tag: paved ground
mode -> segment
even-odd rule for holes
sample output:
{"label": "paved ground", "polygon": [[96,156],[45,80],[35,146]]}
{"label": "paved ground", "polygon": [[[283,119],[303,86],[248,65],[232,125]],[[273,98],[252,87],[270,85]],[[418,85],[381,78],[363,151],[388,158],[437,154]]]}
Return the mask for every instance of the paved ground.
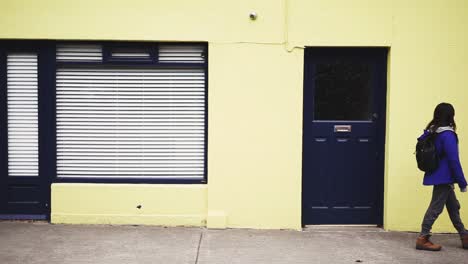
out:
{"label": "paved ground", "polygon": [[443,244],[444,248],[442,252],[422,252],[414,249],[416,234],[395,232],[385,232],[379,229],[363,228],[312,228],[302,232],[295,231],[228,230],[210,230],[195,228],[174,228],[131,226],[99,226],[53,225],[45,223],[0,222],[0,264],[28,263],[67,264],[80,264],[89,263],[102,264],[159,263],[166,264],[191,263],[207,264],[240,263],[244,264],[255,263],[281,264],[288,263],[325,263],[329,264],[354,263],[437,263],[444,264],[455,263],[459,264],[468,263],[468,250],[462,250],[457,235],[435,235],[434,240]]}

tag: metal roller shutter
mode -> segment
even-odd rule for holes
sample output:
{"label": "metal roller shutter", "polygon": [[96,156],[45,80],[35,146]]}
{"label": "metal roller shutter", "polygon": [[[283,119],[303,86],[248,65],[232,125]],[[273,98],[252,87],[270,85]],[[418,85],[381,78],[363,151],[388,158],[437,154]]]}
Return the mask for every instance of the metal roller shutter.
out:
{"label": "metal roller shutter", "polygon": [[95,61],[97,62],[102,61],[102,45],[86,44],[62,44],[57,46],[57,52],[56,57],[57,61]]}
{"label": "metal roller shutter", "polygon": [[111,68],[107,66],[96,68],[60,68],[57,72],[57,171],[58,177],[118,177],[204,179],[205,129],[205,69],[185,69]]}
{"label": "metal roller shutter", "polygon": [[37,55],[28,53],[14,53],[7,55],[7,88],[8,110],[8,176],[38,176],[38,76]]}
{"label": "metal roller shutter", "polygon": [[159,45],[159,62],[178,62],[182,63],[199,62],[205,62],[204,47],[199,45],[172,45],[166,44],[168,45]]}

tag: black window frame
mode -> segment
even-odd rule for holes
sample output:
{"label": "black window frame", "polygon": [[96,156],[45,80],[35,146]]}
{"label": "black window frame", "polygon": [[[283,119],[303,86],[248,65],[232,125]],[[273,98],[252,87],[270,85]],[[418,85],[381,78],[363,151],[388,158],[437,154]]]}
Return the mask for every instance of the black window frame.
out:
{"label": "black window frame", "polygon": [[[39,54],[38,64],[39,84],[40,88],[39,101],[43,101],[49,106],[39,111],[39,132],[43,140],[39,152],[39,171],[48,174],[51,183],[122,183],[145,184],[208,184],[208,178],[208,89],[208,42],[144,42],[122,41],[70,41],[48,40],[44,41],[34,40],[0,40],[0,54],[15,47],[29,47],[37,49]],[[205,86],[204,101],[205,105],[204,156],[204,172],[203,179],[187,179],[137,178],[113,178],[73,177],[61,178],[57,176],[57,147],[56,108],[56,72],[58,67],[100,66],[104,65],[127,67],[174,68],[202,68],[205,73]],[[158,57],[159,44],[170,45],[200,45],[204,47],[204,62],[159,62]],[[93,44],[102,46],[103,57],[102,61],[57,61],[56,56],[57,46],[64,44]],[[112,48],[138,48],[142,47],[155,50],[150,55],[150,60],[138,58],[112,58],[111,54]],[[8,148],[1,143],[0,150],[1,164],[5,164],[5,160],[8,155]],[[7,76],[0,76],[0,83],[6,83]],[[7,115],[6,111],[2,111],[1,116]],[[7,106],[0,106],[2,110]]]}
{"label": "black window frame", "polygon": [[[119,63],[133,62],[141,64],[147,64],[152,65],[158,62],[158,50],[159,48],[157,44],[153,43],[124,43],[117,42],[113,43],[107,43],[107,45],[103,45],[103,63],[112,63],[114,62]],[[149,58],[127,57],[113,57],[113,51],[116,49],[131,49],[133,48],[141,48],[145,50],[149,53]]]}

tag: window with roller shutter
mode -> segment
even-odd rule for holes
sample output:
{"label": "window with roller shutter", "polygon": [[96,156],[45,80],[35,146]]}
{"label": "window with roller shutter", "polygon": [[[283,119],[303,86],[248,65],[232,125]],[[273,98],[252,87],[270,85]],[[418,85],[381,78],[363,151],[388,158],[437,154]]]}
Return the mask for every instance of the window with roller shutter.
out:
{"label": "window with roller shutter", "polygon": [[[10,53],[6,59],[8,70],[7,109],[8,134],[6,155],[9,174],[17,176],[38,176],[42,166],[48,166],[44,171],[56,182],[99,182],[206,183],[207,109],[207,43],[187,43],[77,42],[45,41],[40,43],[40,47],[34,47],[34,42],[24,42],[23,46],[30,44],[40,53]],[[42,100],[44,107],[42,111],[37,103]],[[38,86],[44,87],[38,94]],[[42,77],[39,86],[38,75]],[[39,148],[41,139],[44,146]]]}
{"label": "window with roller shutter", "polygon": [[196,44],[178,44],[144,45],[143,49],[137,45],[111,46],[91,44],[64,44],[57,44],[56,92],[56,144],[57,178],[64,180],[69,179],[84,180],[88,179],[113,180],[147,180],[149,179],[206,181],[206,45]]}

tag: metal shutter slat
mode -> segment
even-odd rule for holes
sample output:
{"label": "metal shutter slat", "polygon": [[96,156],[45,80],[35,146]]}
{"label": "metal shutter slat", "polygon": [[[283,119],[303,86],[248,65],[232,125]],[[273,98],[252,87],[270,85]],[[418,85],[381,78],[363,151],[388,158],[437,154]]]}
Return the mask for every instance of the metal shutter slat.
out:
{"label": "metal shutter slat", "polygon": [[131,166],[145,164],[153,165],[156,164],[161,164],[165,166],[168,164],[176,164],[189,165],[194,164],[199,165],[203,165],[203,162],[200,160],[178,160],[174,161],[168,160],[157,160],[153,159],[149,160],[149,159],[144,160],[140,159],[138,160],[113,160],[109,161],[97,160],[74,160],[70,161],[64,160],[60,161],[59,164],[63,164],[65,166],[74,166],[78,165],[82,166],[83,164],[91,166],[100,166],[103,164],[111,164],[113,165],[118,164],[122,166],[131,165]]}
{"label": "metal shutter slat", "polygon": [[134,52],[136,53],[128,52],[113,52],[112,55],[112,57],[119,58],[150,58],[150,54],[148,53],[144,53]]}

